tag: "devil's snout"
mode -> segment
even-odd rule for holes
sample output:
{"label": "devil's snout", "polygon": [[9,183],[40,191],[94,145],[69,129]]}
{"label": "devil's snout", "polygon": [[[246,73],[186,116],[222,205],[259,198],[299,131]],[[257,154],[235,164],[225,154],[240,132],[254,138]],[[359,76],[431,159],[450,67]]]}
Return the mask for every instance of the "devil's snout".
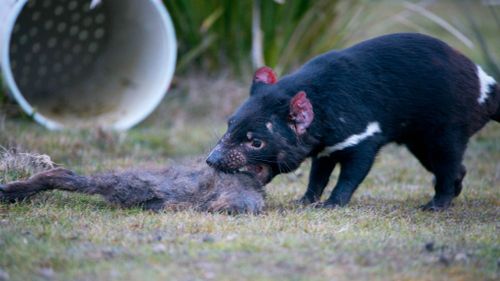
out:
{"label": "devil's snout", "polygon": [[219,144],[212,151],[207,158],[206,162],[210,166],[218,170],[230,172],[235,171],[246,165],[246,158],[244,154],[240,149],[236,148],[231,148],[229,149]]}
{"label": "devil's snout", "polygon": [[223,156],[223,155],[220,150],[216,146],[209,155],[206,160],[206,163],[210,166],[214,168],[218,168],[219,167],[221,162],[222,162]]}

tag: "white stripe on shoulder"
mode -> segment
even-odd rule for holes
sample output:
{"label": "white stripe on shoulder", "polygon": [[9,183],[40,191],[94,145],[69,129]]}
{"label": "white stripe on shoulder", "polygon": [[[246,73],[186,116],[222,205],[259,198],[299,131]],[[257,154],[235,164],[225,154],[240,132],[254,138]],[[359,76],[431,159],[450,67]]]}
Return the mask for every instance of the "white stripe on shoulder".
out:
{"label": "white stripe on shoulder", "polygon": [[496,82],[493,77],[490,76],[486,73],[483,70],[478,64],[477,66],[477,74],[480,85],[480,95],[477,100],[479,104],[481,104],[485,102],[488,97],[489,90],[491,86],[495,84]]}
{"label": "white stripe on shoulder", "polygon": [[343,141],[332,146],[328,146],[322,151],[318,155],[318,157],[323,157],[328,156],[333,152],[342,150],[346,148],[354,146],[377,133],[382,133],[380,126],[378,122],[370,122],[367,127],[365,131],[359,134],[355,134],[350,136]]}

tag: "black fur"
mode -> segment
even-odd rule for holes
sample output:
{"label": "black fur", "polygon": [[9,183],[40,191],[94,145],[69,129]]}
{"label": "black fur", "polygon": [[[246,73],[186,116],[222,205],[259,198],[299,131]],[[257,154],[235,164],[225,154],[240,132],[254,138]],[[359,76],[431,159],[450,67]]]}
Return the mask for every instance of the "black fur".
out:
{"label": "black fur", "polygon": [[[368,173],[380,148],[390,142],[404,144],[417,157],[424,167],[435,175],[435,196],[423,209],[440,210],[448,207],[454,197],[459,195],[466,171],[462,163],[462,158],[470,137],[492,119],[500,122],[500,93],[498,85],[492,85],[485,103],[479,104],[480,86],[476,65],[467,58],[440,40],[420,34],[392,34],[369,40],[344,50],[330,52],[316,57],[295,72],[276,81],[268,68],[260,69],[256,73],[249,98],[230,119],[227,132],[206,161],[214,167],[227,171],[236,170],[249,165],[270,167],[274,175],[295,170],[306,157],[312,157],[312,167],[307,191],[302,199],[304,203],[316,202],[320,197],[336,164],[340,164],[341,168],[339,179],[330,197],[323,205],[329,207],[348,204],[353,193]],[[363,133],[369,124],[376,122],[380,130],[353,146],[336,151],[325,157],[318,156],[326,148],[343,142],[350,136]],[[255,147],[256,138],[257,144],[264,143],[261,147]],[[308,96],[299,95],[303,90]]]}
{"label": "black fur", "polygon": [[[497,83],[494,87],[495,88],[491,90],[490,94],[494,99],[495,97],[500,100],[500,87]],[[493,120],[500,122],[500,106],[498,106],[497,112],[493,114],[492,119]],[[494,103],[490,103],[490,105],[493,109],[494,107]]]}

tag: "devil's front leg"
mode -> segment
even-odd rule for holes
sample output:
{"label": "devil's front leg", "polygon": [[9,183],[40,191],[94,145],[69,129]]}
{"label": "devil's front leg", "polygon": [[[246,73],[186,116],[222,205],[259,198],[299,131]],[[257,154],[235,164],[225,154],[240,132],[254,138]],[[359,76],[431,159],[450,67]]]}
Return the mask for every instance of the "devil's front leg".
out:
{"label": "devil's front leg", "polygon": [[344,206],[348,204],[354,192],[364,179],[372,167],[374,160],[379,149],[378,145],[374,143],[365,143],[349,149],[351,150],[344,155],[339,162],[341,167],[338,181],[330,196],[321,206],[327,208],[333,208],[337,206]]}
{"label": "devil's front leg", "polygon": [[309,181],[306,193],[303,196],[299,201],[299,203],[306,205],[317,202],[320,198],[323,192],[329,181],[330,176],[337,162],[334,158],[328,156],[326,157],[313,157],[311,167],[309,178]]}

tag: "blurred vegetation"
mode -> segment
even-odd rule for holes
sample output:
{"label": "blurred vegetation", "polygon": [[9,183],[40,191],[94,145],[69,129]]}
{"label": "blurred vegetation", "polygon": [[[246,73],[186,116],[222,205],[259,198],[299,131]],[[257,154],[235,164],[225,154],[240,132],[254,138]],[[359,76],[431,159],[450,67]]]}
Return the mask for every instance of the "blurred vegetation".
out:
{"label": "blurred vegetation", "polygon": [[252,28],[252,5],[257,5],[261,15],[260,25],[263,36],[263,53],[266,65],[276,68],[278,73],[289,71],[314,56],[334,48],[342,48],[374,36],[395,32],[421,32],[441,38],[485,66],[490,73],[499,78],[498,61],[500,46],[500,5],[488,4],[488,1],[428,1],[346,1],[324,0],[313,1],[303,0],[279,0],[243,1],[221,0],[204,1],[192,0],[164,1],[175,23],[179,47],[179,60],[177,73],[182,73],[187,70],[200,67],[204,70],[231,71],[247,76],[251,68]]}
{"label": "blurred vegetation", "polygon": [[442,0],[424,0],[420,1],[367,1],[363,3],[364,8],[363,17],[364,23],[354,42],[378,35],[397,32],[417,32],[427,34],[441,39],[462,52],[485,69],[491,75],[500,81],[500,3],[496,1],[464,1]]}
{"label": "blurred vegetation", "polygon": [[[209,1],[186,0],[164,1],[176,27],[180,53],[178,70],[182,71],[193,62],[210,70],[217,69],[230,69],[240,73],[248,72],[251,62],[252,32],[252,11],[254,2],[250,1],[217,0]],[[326,0],[310,1],[306,0],[280,1],[265,0],[256,2],[261,13],[261,26],[263,37],[263,48],[266,64],[279,69],[287,69],[294,65],[302,63],[311,56],[342,45],[345,34],[346,27],[353,18],[358,1],[344,1]]]}

